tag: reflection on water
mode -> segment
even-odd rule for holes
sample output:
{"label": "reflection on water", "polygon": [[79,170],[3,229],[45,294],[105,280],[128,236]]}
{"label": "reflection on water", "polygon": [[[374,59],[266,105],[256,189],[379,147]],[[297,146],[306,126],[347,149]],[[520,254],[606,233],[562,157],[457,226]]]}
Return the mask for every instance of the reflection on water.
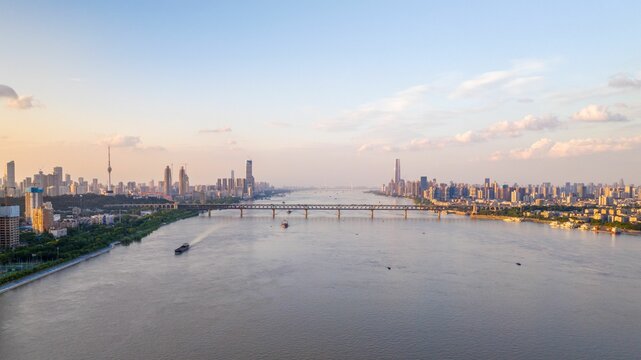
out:
{"label": "reflection on water", "polygon": [[[402,212],[377,212],[373,221],[367,212],[343,212],[339,221],[334,212],[310,211],[307,221],[302,212],[280,213],[272,220],[270,211],[248,211],[242,220],[237,212],[223,211],[165,226],[135,245],[115,249],[111,253],[0,296],[0,359],[82,359],[339,358],[524,358],[635,358],[641,351],[641,270],[639,266],[641,238],[564,230],[536,224],[485,221],[450,215],[438,220],[434,213],[410,213],[410,219],[404,221]],[[294,203],[403,203],[407,201],[345,191],[298,192],[272,201]],[[176,257],[172,250],[186,241],[197,245],[185,254]],[[291,227],[285,230],[278,225],[286,217]]]}

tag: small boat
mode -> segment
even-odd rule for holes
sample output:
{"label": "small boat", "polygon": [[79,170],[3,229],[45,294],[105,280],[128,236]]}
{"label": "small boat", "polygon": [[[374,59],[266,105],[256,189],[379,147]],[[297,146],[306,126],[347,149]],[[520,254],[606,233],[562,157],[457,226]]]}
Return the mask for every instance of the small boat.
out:
{"label": "small boat", "polygon": [[288,210],[287,213],[287,214],[291,214],[292,212],[292,210]]}
{"label": "small boat", "polygon": [[612,232],[610,233],[617,235],[617,234],[621,234],[621,230],[615,227],[612,227],[610,231]]}
{"label": "small boat", "polygon": [[286,229],[290,226],[289,225],[287,220],[283,220],[281,223],[281,227],[284,229]]}
{"label": "small boat", "polygon": [[184,243],[184,244],[179,247],[180,248],[175,249],[175,254],[177,255],[181,254],[186,251],[189,250],[190,246],[188,243]]}

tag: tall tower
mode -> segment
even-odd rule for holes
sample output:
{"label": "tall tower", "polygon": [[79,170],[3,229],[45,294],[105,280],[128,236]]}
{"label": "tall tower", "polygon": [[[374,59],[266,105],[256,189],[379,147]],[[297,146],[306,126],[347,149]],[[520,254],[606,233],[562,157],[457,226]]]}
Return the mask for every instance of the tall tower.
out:
{"label": "tall tower", "polygon": [[179,172],[179,195],[184,195],[187,193],[188,185],[188,177],[185,170],[184,166],[181,166],[181,168]]}
{"label": "tall tower", "polygon": [[172,174],[170,166],[166,166],[164,173],[164,187],[163,191],[165,195],[171,195],[172,179]]}
{"label": "tall tower", "polygon": [[25,220],[30,223],[32,219],[33,211],[43,205],[43,190],[37,187],[29,187],[25,192]]}
{"label": "tall tower", "polygon": [[400,163],[400,159],[396,159],[395,162],[395,175],[394,180],[396,184],[399,184],[401,180],[401,172]]}
{"label": "tall tower", "polygon": [[55,183],[49,185],[53,185],[57,187],[61,186],[63,182],[63,168],[59,166],[53,168],[54,182]]}
{"label": "tall tower", "polygon": [[108,169],[107,167],[108,175],[108,183],[107,192],[108,194],[112,194],[113,192],[112,186],[111,175],[112,169],[110,161],[110,146],[108,146]]}
{"label": "tall tower", "polygon": [[15,179],[15,163],[14,161],[10,161],[6,164],[5,181],[5,186],[8,188],[12,188],[16,186]]}
{"label": "tall tower", "polygon": [[247,160],[246,163],[246,171],[245,192],[247,194],[253,193],[254,189],[254,179],[252,171],[252,160]]}

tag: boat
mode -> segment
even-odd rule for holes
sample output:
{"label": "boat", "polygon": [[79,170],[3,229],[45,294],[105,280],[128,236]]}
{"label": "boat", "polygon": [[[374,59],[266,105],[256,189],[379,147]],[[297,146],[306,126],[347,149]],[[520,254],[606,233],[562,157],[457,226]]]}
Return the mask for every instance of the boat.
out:
{"label": "boat", "polygon": [[287,220],[283,220],[281,223],[281,227],[284,229],[286,229],[290,226],[289,225]]}
{"label": "boat", "polygon": [[179,247],[180,248],[175,249],[175,254],[177,255],[181,254],[186,251],[189,250],[190,246],[188,243],[184,243],[184,244]]}
{"label": "boat", "polygon": [[621,230],[615,227],[612,227],[611,229],[611,233],[617,235],[617,234],[621,234]]}

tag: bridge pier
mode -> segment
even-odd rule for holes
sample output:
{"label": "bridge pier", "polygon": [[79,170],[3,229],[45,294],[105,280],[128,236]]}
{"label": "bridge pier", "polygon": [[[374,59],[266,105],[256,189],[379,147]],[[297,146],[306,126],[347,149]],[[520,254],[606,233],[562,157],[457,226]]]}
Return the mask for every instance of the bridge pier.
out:
{"label": "bridge pier", "polygon": [[208,210],[208,217],[211,217],[211,210],[212,209]]}
{"label": "bridge pier", "polygon": [[337,210],[338,219],[342,218],[341,217],[341,211],[342,210],[338,209]]}
{"label": "bridge pier", "polygon": [[441,210],[438,210],[438,218],[440,221],[441,217]]}
{"label": "bridge pier", "polygon": [[407,219],[408,217],[408,211],[406,208],[404,211],[404,219]]}
{"label": "bridge pier", "polygon": [[275,209],[272,209],[272,217],[274,220],[275,216]]}
{"label": "bridge pier", "polygon": [[241,207],[240,212],[240,217],[243,218],[243,210]]}
{"label": "bridge pier", "polygon": [[369,210],[371,211],[371,217],[370,215],[371,219],[374,219],[374,209]]}
{"label": "bridge pier", "polygon": [[303,210],[305,211],[305,219],[309,218],[308,217],[308,209]]}

